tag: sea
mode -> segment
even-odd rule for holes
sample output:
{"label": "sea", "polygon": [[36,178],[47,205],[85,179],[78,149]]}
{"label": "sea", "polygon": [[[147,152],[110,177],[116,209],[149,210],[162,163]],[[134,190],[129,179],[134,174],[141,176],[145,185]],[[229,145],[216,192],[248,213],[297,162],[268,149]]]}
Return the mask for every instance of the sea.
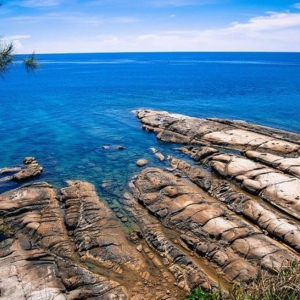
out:
{"label": "sea", "polygon": [[[163,110],[201,118],[212,117],[241,120],[290,131],[300,133],[300,53],[229,53],[199,52],[181,53],[109,53],[75,54],[36,54],[41,66],[35,73],[26,73],[18,57],[15,63],[0,80],[0,168],[21,166],[23,158],[27,156],[34,156],[44,168],[43,174],[32,181],[46,181],[58,188],[65,186],[67,180],[84,180],[94,184],[101,198],[108,202],[117,201],[128,188],[128,182],[142,169],[136,166],[136,161],[141,158],[145,158],[149,161],[148,166],[165,166],[165,162],[159,162],[149,148],[155,148],[165,155],[184,156],[178,150],[179,145],[163,143],[157,140],[154,134],[143,130],[133,111],[140,108]],[[6,180],[4,175],[0,175],[0,193],[20,185]]]}

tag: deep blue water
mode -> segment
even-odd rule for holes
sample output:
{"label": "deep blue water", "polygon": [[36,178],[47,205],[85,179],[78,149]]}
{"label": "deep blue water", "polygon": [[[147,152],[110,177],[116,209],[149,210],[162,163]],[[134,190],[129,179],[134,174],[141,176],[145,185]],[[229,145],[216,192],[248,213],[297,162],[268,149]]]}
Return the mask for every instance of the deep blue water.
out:
{"label": "deep blue water", "polygon": [[[88,180],[95,184],[101,193],[101,185],[105,180],[111,183],[116,193],[125,186],[130,177],[140,170],[134,165],[137,159],[143,157],[148,158],[152,166],[156,161],[149,151],[149,147],[155,147],[168,154],[173,152],[176,146],[158,142],[153,134],[147,133],[140,129],[140,123],[131,111],[142,107],[170,111],[198,117],[214,117],[244,120],[300,133],[300,53],[125,53],[121,54],[74,54],[38,55],[41,65],[40,69],[34,74],[26,74],[21,64],[16,64],[4,78],[0,80],[0,116],[1,154],[0,167],[19,165],[25,156],[35,156],[44,168],[44,174],[37,179],[47,181],[57,186],[63,186],[65,180],[72,179]],[[102,149],[104,144],[115,145],[123,145],[126,150]],[[12,183],[6,184],[0,183],[0,191],[13,187]]]}

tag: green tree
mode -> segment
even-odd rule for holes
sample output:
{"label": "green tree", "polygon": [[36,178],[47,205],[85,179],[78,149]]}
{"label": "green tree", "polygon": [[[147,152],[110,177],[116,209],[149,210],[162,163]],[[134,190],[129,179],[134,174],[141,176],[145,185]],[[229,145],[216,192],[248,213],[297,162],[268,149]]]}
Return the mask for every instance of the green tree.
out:
{"label": "green tree", "polygon": [[[13,43],[5,43],[0,37],[0,75],[3,75],[8,69],[11,64],[15,61],[21,60],[23,63],[25,67],[26,71],[31,72],[29,71],[33,71],[39,67],[39,64],[35,57],[34,53],[30,55],[24,59],[22,59],[16,56],[14,47]],[[0,1],[0,6],[2,6],[4,2]]]}

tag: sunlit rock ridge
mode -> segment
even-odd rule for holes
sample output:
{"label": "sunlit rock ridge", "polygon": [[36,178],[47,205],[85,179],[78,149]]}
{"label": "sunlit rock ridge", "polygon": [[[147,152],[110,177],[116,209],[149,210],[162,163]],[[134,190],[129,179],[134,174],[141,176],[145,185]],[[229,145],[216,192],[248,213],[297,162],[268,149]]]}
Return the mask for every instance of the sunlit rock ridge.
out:
{"label": "sunlit rock ridge", "polygon": [[[163,299],[185,299],[192,289],[200,287],[206,290],[215,290],[221,287],[225,294],[231,283],[247,284],[253,281],[262,270],[270,273],[299,260],[300,246],[300,138],[298,134],[238,121],[215,119],[199,119],[167,112],[141,109],[135,112],[144,130],[148,131],[144,138],[157,138],[163,142],[178,144],[178,149],[168,156],[153,148],[149,149],[160,164],[144,164],[128,184],[129,191],[112,203],[103,201],[92,184],[84,181],[67,181],[66,186],[58,190],[48,183],[42,181],[42,168],[34,158],[25,158],[23,168],[4,168],[0,170],[2,182],[14,180],[19,187],[0,194],[0,299]],[[127,215],[119,214],[119,207]],[[33,177],[40,179],[31,183]]]}

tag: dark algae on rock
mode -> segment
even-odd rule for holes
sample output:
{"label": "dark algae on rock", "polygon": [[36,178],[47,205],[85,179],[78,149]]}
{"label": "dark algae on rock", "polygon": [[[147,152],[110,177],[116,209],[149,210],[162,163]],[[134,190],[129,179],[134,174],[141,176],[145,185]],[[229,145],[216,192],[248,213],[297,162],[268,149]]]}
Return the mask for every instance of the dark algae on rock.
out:
{"label": "dark algae on rock", "polygon": [[[0,194],[0,299],[56,299],[131,299],[136,300],[151,299],[184,299],[193,291],[201,290],[211,293],[227,293],[232,284],[246,286],[256,281],[258,275],[264,272],[272,276],[299,261],[300,243],[300,135],[239,121],[212,119],[198,119],[162,111],[138,110],[136,114],[145,130],[154,133],[160,141],[182,145],[170,156],[153,148],[149,149],[160,164],[149,163],[141,167],[128,184],[130,188],[118,201],[108,205],[98,194],[93,184],[83,181],[67,181],[65,187],[58,189],[45,182],[28,182],[33,178],[42,179],[42,168],[33,157],[24,159],[24,167],[1,168],[1,184],[13,179],[20,186]],[[122,204],[121,214],[117,202]],[[21,185],[24,179],[27,184]]]}

